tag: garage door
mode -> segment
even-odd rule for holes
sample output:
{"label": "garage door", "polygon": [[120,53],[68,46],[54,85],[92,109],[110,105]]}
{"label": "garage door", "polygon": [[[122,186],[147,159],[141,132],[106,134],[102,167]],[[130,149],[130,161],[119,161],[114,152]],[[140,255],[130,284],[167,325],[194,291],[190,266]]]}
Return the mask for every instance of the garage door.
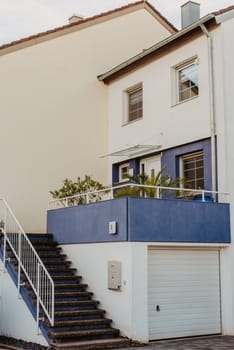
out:
{"label": "garage door", "polygon": [[149,340],[183,337],[201,335],[216,334],[221,332],[220,319],[220,287],[219,264],[219,251],[189,250],[149,250],[148,260],[149,298]]}

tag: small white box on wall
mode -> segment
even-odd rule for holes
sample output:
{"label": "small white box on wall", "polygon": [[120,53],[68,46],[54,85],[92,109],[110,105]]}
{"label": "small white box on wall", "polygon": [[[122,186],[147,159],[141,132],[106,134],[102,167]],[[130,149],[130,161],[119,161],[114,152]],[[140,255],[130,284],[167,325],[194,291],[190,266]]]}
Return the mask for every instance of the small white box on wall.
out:
{"label": "small white box on wall", "polygon": [[113,221],[109,222],[109,233],[110,235],[114,235],[117,234],[117,225],[116,221]]}
{"label": "small white box on wall", "polygon": [[119,291],[121,288],[121,274],[122,276],[121,269],[121,262],[117,261],[108,261],[108,289],[115,290]]}

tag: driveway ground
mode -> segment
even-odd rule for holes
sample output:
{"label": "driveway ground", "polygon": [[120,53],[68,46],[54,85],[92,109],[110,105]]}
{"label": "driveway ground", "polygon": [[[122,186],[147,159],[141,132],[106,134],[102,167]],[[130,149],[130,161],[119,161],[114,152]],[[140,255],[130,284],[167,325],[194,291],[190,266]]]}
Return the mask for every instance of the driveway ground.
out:
{"label": "driveway ground", "polygon": [[[137,350],[194,350],[234,350],[234,336],[210,336],[208,337],[190,338],[188,339],[178,340],[160,341],[152,343],[147,346],[140,347],[134,348]],[[133,348],[125,348],[124,350],[133,350]]]}

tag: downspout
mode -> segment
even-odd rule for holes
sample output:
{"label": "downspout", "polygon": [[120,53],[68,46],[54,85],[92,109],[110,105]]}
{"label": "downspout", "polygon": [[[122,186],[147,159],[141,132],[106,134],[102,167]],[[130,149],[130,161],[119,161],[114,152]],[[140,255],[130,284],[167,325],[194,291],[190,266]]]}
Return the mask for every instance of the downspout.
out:
{"label": "downspout", "polygon": [[[210,115],[210,125],[211,147],[211,163],[212,185],[212,191],[216,191],[217,189],[217,165],[216,142],[216,133],[215,116],[215,112],[214,89],[214,77],[213,54],[213,43],[212,38],[204,24],[200,24],[200,27],[207,39],[208,53],[209,78],[209,93]],[[214,194],[213,198],[215,202],[216,197]]]}

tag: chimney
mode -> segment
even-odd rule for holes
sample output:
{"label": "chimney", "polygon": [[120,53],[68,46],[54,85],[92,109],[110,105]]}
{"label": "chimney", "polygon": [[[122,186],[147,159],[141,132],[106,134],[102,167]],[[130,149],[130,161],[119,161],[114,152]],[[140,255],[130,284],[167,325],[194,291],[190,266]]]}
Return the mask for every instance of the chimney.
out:
{"label": "chimney", "polygon": [[200,18],[200,4],[193,1],[189,1],[187,2],[181,6],[181,23],[182,29],[186,27],[199,20]]}
{"label": "chimney", "polygon": [[73,14],[69,19],[69,22],[70,24],[81,21],[85,18],[84,17],[80,15]]}

